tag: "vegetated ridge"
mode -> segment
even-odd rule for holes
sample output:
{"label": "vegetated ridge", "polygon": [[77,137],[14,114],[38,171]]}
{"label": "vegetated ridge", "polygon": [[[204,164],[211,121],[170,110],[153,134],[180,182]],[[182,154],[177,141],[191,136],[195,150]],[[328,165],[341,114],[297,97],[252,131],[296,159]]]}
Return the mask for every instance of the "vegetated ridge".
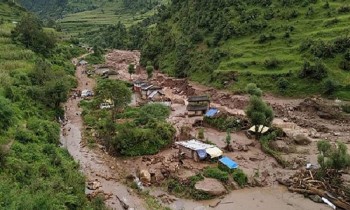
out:
{"label": "vegetated ridge", "polygon": [[75,85],[74,72],[74,67],[70,62],[71,57],[84,53],[80,49],[70,47],[69,43],[65,43],[59,40],[59,34],[51,30],[42,28],[42,24],[32,16],[26,13],[24,9],[12,3],[1,1],[0,6],[0,128],[0,209],[83,209],[104,208],[102,200],[90,203],[85,196],[85,180],[83,174],[78,171],[79,165],[72,158],[67,151],[59,147],[60,126],[56,119],[64,114],[59,104],[67,99],[68,91]]}

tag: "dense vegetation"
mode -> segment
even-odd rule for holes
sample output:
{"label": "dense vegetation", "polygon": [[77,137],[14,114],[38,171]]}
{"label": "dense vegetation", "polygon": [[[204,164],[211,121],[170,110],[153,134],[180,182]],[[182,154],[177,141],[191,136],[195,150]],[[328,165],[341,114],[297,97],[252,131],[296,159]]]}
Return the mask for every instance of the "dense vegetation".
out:
{"label": "dense vegetation", "polygon": [[[14,5],[0,2],[0,14],[1,18],[0,29],[0,113],[1,120],[0,127],[0,209],[92,209],[96,207],[93,203],[89,203],[85,196],[85,180],[82,174],[78,171],[79,166],[69,155],[67,151],[59,147],[59,136],[60,128],[56,118],[62,114],[59,104],[65,100],[69,89],[75,85],[71,75],[74,71],[74,67],[70,63],[70,58],[81,53],[76,48],[72,48],[67,44],[60,42],[51,48],[47,48],[49,52],[44,59],[40,52],[36,53],[31,50],[35,46],[16,43],[12,41],[19,34],[23,35],[22,32],[11,34],[11,30],[18,31],[12,21],[20,21],[20,15],[25,15],[24,10]],[[42,28],[32,28],[41,32]],[[30,41],[24,39],[22,41]]]}
{"label": "dense vegetation", "polygon": [[[102,80],[98,82],[96,90],[96,97],[94,100],[81,102],[84,109],[83,115],[86,125],[95,129],[99,140],[103,143],[112,154],[127,156],[134,156],[151,154],[155,154],[172,143],[175,136],[175,128],[164,120],[169,116],[170,112],[169,108],[160,104],[148,104],[138,108],[125,107],[131,100],[127,95],[131,94],[129,89],[124,89],[127,87],[120,81],[115,82],[119,85],[107,85],[104,83],[113,83],[116,81],[108,80]],[[99,105],[103,99],[110,99],[115,102],[115,107],[111,110],[99,109]],[[90,133],[87,133],[91,143],[95,142]],[[127,98],[125,101],[120,104],[122,98]],[[112,90],[112,92],[106,91],[104,89]],[[114,123],[117,118],[118,123]]]}
{"label": "dense vegetation", "polygon": [[292,96],[301,96],[313,94],[320,94],[346,99],[350,99],[349,74],[349,47],[350,39],[347,34],[350,13],[346,1],[301,0],[234,1],[216,0],[211,2],[190,0],[182,1],[173,0],[169,5],[162,5],[157,8],[158,13],[154,16],[145,18],[136,24],[123,24],[123,21],[107,27],[102,27],[97,31],[91,31],[85,35],[87,41],[91,40],[94,44],[99,43],[102,47],[125,49],[142,49],[142,63],[145,67],[148,61],[152,62],[154,66],[171,75],[179,77],[189,77],[194,80],[220,88],[225,88],[235,91],[241,92],[250,81],[254,81],[261,88],[278,94]]}

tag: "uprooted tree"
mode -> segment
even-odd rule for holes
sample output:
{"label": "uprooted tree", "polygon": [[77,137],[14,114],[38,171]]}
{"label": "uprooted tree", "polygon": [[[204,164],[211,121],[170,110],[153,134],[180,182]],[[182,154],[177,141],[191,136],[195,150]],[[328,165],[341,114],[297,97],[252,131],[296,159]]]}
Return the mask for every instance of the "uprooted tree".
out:
{"label": "uprooted tree", "polygon": [[248,107],[245,112],[251,124],[255,126],[255,135],[256,139],[260,139],[261,133],[263,129],[259,129],[261,125],[264,126],[270,126],[273,120],[274,116],[274,114],[272,108],[265,103],[262,99],[257,96],[253,95],[250,99]]}

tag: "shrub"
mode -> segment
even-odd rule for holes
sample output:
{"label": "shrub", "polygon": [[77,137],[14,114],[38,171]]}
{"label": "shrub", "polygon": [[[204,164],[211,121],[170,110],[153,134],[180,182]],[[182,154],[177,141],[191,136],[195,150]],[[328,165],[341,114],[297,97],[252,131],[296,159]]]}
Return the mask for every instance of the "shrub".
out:
{"label": "shrub", "polygon": [[339,13],[346,13],[350,12],[350,6],[348,5],[345,5],[341,6],[338,10]]}
{"label": "shrub", "polygon": [[228,180],[228,173],[219,169],[220,168],[209,167],[204,169],[203,174],[205,177],[214,178],[223,182],[227,182]]}
{"label": "shrub", "polygon": [[332,169],[341,170],[346,168],[350,166],[350,156],[348,153],[346,145],[343,143],[338,142],[337,145],[332,146],[328,141],[322,140],[317,143],[317,147],[320,154],[318,157],[318,162],[320,165],[322,169]]}
{"label": "shrub", "polygon": [[310,51],[315,57],[322,58],[333,58],[334,56],[335,50],[333,44],[329,42],[319,41],[313,43],[310,49]]}
{"label": "shrub", "polygon": [[289,81],[287,79],[283,78],[279,78],[277,82],[277,85],[280,92],[283,92],[287,90],[290,85]]}
{"label": "shrub", "polygon": [[337,89],[339,86],[339,84],[335,81],[331,79],[327,79],[324,83],[323,86],[324,84],[324,94],[328,95],[332,95]]}
{"label": "shrub", "polygon": [[280,61],[278,59],[274,58],[269,58],[271,59],[266,59],[264,62],[264,66],[268,69],[274,69],[278,67],[280,63]]}
{"label": "shrub", "polygon": [[240,169],[235,169],[233,172],[232,176],[233,176],[234,181],[236,181],[240,187],[242,187],[246,185],[248,181],[247,175]]}
{"label": "shrub", "polygon": [[326,77],[328,73],[327,74],[327,69],[323,63],[319,62],[319,61],[314,64],[316,65],[311,65],[310,62],[306,61],[305,61],[299,74],[299,77],[302,78],[308,78],[318,80],[320,80]]}
{"label": "shrub", "polygon": [[262,90],[260,88],[259,89],[255,83],[249,83],[246,87],[245,89],[247,93],[253,96],[261,97],[262,95]]}

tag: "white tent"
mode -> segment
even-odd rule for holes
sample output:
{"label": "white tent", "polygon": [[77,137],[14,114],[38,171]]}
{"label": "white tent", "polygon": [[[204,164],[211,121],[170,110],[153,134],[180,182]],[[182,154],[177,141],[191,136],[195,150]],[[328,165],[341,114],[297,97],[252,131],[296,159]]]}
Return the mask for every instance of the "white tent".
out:
{"label": "white tent", "polygon": [[[259,125],[258,132],[263,134],[267,132],[269,129],[269,127],[263,125]],[[253,126],[248,130],[255,133],[256,129],[256,128],[257,127]]]}

